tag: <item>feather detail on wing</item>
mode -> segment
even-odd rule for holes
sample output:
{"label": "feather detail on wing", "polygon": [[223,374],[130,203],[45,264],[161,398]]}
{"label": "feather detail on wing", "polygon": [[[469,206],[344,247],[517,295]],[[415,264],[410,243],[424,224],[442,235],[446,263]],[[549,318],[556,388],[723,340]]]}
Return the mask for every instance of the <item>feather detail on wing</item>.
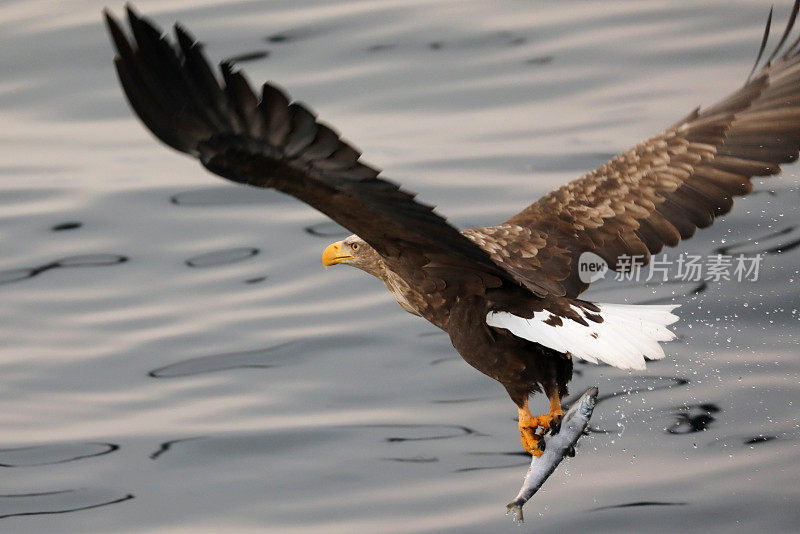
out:
{"label": "feather detail on wing", "polygon": [[[734,197],[748,194],[752,189],[750,178],[780,173],[780,165],[797,160],[800,147],[800,39],[785,47],[800,6],[800,0],[796,0],[788,24],[775,50],[760,70],[737,91],[709,108],[696,110],[661,134],[639,144],[591,172],[546,195],[504,223],[540,231],[547,244],[538,251],[543,255],[550,246],[569,250],[571,274],[562,281],[568,296],[575,297],[589,286],[578,278],[576,261],[582,252],[591,251],[604,258],[612,269],[619,267],[621,256],[640,256],[638,263],[647,264],[649,256],[692,236],[697,229],[711,225],[715,218],[731,210]],[[757,65],[760,61],[768,34],[766,30]]]}
{"label": "feather detail on wing", "polygon": [[503,266],[505,270],[523,279],[530,281],[529,288],[538,296],[563,296],[566,290],[561,283],[570,273],[570,256],[569,251],[547,241],[547,234],[540,230],[509,224],[503,224],[497,226],[469,229],[462,232],[468,239],[486,251],[495,262]]}
{"label": "feather detail on wing", "polygon": [[573,357],[594,363],[600,361],[618,368],[645,370],[645,359],[656,360],[665,358],[660,342],[672,340],[676,336],[665,327],[679,319],[672,312],[678,305],[629,305],[594,303],[592,307],[598,311],[591,310],[584,306],[570,306],[572,318],[556,315],[547,309],[534,313],[531,318],[524,318],[505,311],[490,311],[485,319],[489,326],[506,329],[514,335],[542,345],[561,353],[568,353]]}
{"label": "feather detail on wing", "polygon": [[272,188],[293,196],[319,210],[369,243],[396,270],[423,292],[481,293],[506,281],[542,293],[539,281],[506,270],[434,211],[433,207],[416,201],[415,195],[378,176],[380,171],[360,161],[360,153],[329,126],[317,121],[315,115],[300,103],[290,103],[288,95],[273,85],[264,83],[260,97],[254,93],[244,75],[223,62],[220,81],[203,55],[202,46],[183,27],[175,25],[176,45],[153,24],[128,7],[127,14],[134,42],[130,42],[119,23],[106,11],[106,21],[117,52],[115,63],[121,84],[134,111],[157,138],[173,148],[199,158],[204,167],[229,180],[258,187]]}

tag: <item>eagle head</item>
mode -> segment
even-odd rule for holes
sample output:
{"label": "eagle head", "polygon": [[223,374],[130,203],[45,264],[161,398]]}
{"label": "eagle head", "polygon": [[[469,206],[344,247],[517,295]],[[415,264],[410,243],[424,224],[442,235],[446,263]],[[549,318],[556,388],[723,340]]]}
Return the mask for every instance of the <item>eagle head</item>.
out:
{"label": "eagle head", "polygon": [[351,235],[345,239],[331,244],[324,251],[322,257],[323,266],[327,269],[327,267],[341,263],[353,266],[376,276],[379,276],[381,263],[381,258],[375,250],[361,238],[355,235]]}

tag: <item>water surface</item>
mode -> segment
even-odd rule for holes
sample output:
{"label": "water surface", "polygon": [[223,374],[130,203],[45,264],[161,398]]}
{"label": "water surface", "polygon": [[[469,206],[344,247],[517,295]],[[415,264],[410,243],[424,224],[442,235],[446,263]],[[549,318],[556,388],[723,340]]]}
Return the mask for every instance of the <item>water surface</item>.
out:
{"label": "water surface", "polygon": [[[343,230],[288,196],[224,184],[190,160],[158,145],[132,116],[119,90],[100,16],[103,1],[5,1],[0,9],[0,186],[0,471],[0,528],[12,532],[460,532],[519,532],[503,514],[505,503],[516,494],[528,462],[519,445],[514,407],[501,387],[464,363],[437,329],[399,309],[379,282],[351,268],[321,269],[320,253]],[[288,2],[153,0],[136,4],[164,27],[179,19],[204,41],[211,58],[236,60],[254,82],[273,79],[334,124],[376,164],[463,227],[498,223],[544,193],[740,85],[754,60],[767,8],[763,1],[661,2],[537,2],[303,1]],[[593,433],[526,508],[526,531],[551,529],[568,532],[795,532],[800,519],[798,262],[800,183],[797,166],[787,166],[782,177],[763,181],[720,222],[669,253],[766,253],[759,280],[754,283],[599,284],[588,296],[608,302],[681,302],[679,339],[666,346],[668,357],[640,373],[577,364],[572,392],[597,384],[604,399],[594,414]],[[776,4],[776,21],[785,21],[791,2]]]}

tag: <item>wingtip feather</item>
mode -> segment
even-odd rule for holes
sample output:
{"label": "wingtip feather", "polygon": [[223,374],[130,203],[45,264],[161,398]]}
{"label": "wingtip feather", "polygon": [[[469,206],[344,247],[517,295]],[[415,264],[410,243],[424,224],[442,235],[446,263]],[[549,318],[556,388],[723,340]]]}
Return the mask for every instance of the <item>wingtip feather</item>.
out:
{"label": "wingtip feather", "polygon": [[773,15],[774,7],[771,7],[768,16],[767,21],[758,54],[753,66],[747,78],[748,83],[752,78],[760,62],[766,47],[768,41],[771,28],[772,19]]}
{"label": "wingtip feather", "polygon": [[133,54],[133,49],[119,21],[108,8],[104,8],[103,13],[107,29],[110,35],[115,48],[117,57],[131,57]]}

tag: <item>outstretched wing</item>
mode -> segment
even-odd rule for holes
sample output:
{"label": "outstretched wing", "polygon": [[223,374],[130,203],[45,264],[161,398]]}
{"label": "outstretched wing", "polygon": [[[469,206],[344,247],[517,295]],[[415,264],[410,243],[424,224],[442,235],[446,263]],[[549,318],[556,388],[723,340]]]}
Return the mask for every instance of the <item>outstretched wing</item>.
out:
{"label": "outstretched wing", "polygon": [[503,280],[537,290],[536,280],[525,279],[507,271],[434,211],[394,183],[378,177],[379,171],[360,161],[360,153],[301,104],[291,102],[282,91],[267,82],[258,98],[243,75],[225,63],[221,63],[222,84],[205,59],[201,45],[185,30],[176,24],[177,47],[150,22],[128,8],[128,18],[134,40],[131,44],[117,21],[106,11],[107,24],[118,55],[115,59],[118,76],[134,111],[157,138],[173,148],[199,158],[207,169],[225,178],[252,186],[272,188],[293,196],[314,207],[367,241],[391,264],[415,281],[424,292],[442,291],[444,287],[462,290],[466,284],[476,283],[475,291],[500,285]]}
{"label": "outstretched wing", "polygon": [[[780,164],[797,160],[800,144],[800,38],[784,49],[797,15],[800,4],[797,0],[786,28],[775,50],[757,74],[749,78],[743,87],[715,105],[705,109],[697,109],[660,135],[643,142],[582,177],[548,194],[501,225],[541,232],[546,243],[538,252],[548,257],[547,249],[570,250],[568,255],[557,255],[570,273],[562,282],[569,296],[576,296],[588,287],[577,276],[577,258],[585,251],[592,251],[605,259],[613,269],[620,266],[619,257],[640,257],[642,264],[665,246],[674,246],[693,235],[696,229],[710,226],[715,218],[731,210],[734,196],[747,195],[752,190],[751,177],[780,173]],[[769,32],[771,11],[756,65],[760,62]]]}

